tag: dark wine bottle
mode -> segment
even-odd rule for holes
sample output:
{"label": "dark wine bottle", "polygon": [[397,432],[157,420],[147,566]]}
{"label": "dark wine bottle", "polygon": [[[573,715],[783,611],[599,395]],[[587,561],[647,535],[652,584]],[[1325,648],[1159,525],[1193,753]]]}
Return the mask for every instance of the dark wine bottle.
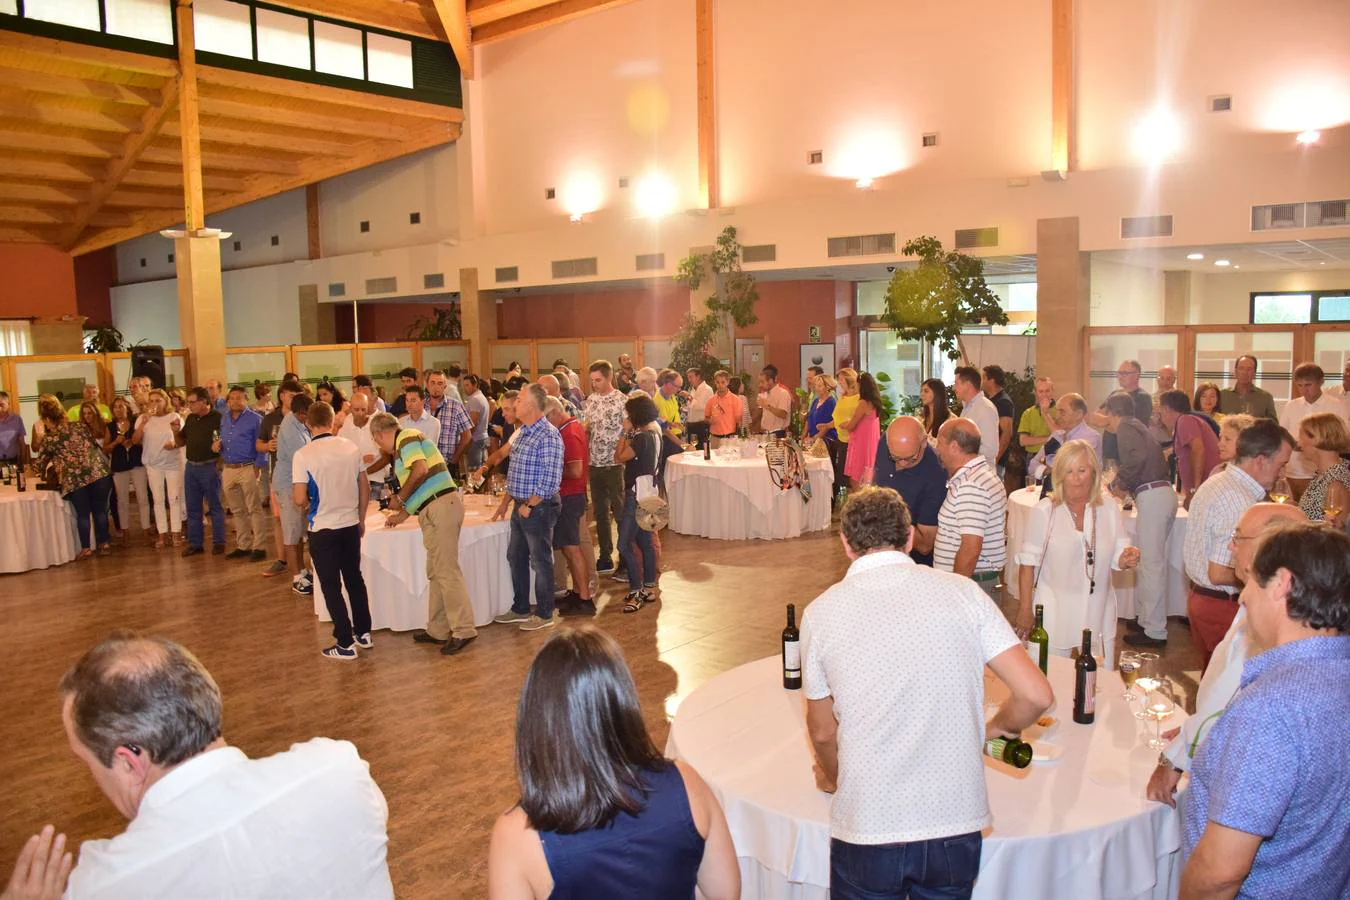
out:
{"label": "dark wine bottle", "polygon": [[703,446],[703,457],[705,461],[710,461],[711,457],[711,437],[710,435],[704,439]]}
{"label": "dark wine bottle", "polygon": [[1028,649],[1033,659],[1037,663],[1043,674],[1048,674],[1049,638],[1044,626],[1044,609],[1042,604],[1036,604],[1034,626],[1027,638]]}
{"label": "dark wine bottle", "polygon": [[782,633],[783,686],[787,689],[799,690],[802,685],[799,632],[795,622],[795,605],[787,604],[787,624]]}
{"label": "dark wine bottle", "polygon": [[996,737],[986,740],[984,747],[984,753],[992,758],[1006,763],[1016,768],[1026,768],[1031,763],[1033,756],[1033,749],[1030,744],[1015,737]]}
{"label": "dark wine bottle", "polygon": [[23,464],[21,460],[17,468],[16,483],[18,492],[25,492],[26,490],[25,473]]}
{"label": "dark wine bottle", "polygon": [[1080,653],[1076,662],[1075,691],[1072,715],[1074,722],[1081,724],[1092,724],[1095,718],[1095,685],[1097,665],[1091,651],[1091,629],[1084,629]]}

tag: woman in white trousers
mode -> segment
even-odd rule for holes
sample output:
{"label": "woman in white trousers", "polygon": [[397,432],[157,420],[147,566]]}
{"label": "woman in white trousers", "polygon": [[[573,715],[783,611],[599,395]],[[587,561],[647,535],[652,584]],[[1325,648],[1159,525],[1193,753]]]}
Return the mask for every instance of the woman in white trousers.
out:
{"label": "woman in white trousers", "polygon": [[138,417],[133,440],[144,448],[142,458],[154,510],[154,518],[158,532],[155,544],[156,549],[164,548],[166,535],[172,533],[174,546],[182,545],[182,530],[184,517],[183,486],[184,477],[182,455],[175,446],[172,424],[176,419],[181,427],[181,418],[173,412],[167,394],[161,389],[150,393],[149,412]]}
{"label": "woman in white trousers", "polygon": [[130,530],[130,491],[134,484],[139,510],[139,518],[142,534],[147,533],[151,525],[151,519],[147,478],[142,459],[142,448],[135,443],[135,420],[128,398],[118,396],[113,399],[110,409],[112,415],[103,448],[111,459],[117,507],[122,517],[122,531],[124,538]]}

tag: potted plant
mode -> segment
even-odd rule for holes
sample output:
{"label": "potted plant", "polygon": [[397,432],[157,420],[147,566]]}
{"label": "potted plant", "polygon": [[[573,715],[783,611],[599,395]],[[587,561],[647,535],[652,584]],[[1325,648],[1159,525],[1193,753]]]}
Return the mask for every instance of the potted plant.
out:
{"label": "potted plant", "polygon": [[729,225],[721,232],[711,253],[692,254],[678,262],[675,279],[697,291],[709,275],[714,279],[714,291],[705,301],[708,312],[701,316],[690,313],[673,338],[672,367],[682,371],[697,367],[709,380],[720,364],[718,356],[712,352],[720,341],[724,348],[734,347],[734,328],[756,324],[755,304],[759,298],[755,278],[741,269],[741,249],[735,228]]}

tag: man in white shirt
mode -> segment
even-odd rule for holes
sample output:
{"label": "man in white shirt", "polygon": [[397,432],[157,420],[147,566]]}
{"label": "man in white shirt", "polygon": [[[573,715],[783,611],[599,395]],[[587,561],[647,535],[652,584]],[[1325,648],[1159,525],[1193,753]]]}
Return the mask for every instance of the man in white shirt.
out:
{"label": "man in white shirt", "polygon": [[993,467],[979,451],[982,439],[975,424],[966,418],[950,418],[940,427],[936,447],[939,459],[948,472],[947,494],[939,513],[937,535],[934,546],[934,567],[972,578],[996,602],[999,598],[998,585],[1006,560],[1006,520],[1007,494]]}
{"label": "man in white shirt", "polygon": [[[55,883],[53,892],[82,900],[137,900],[148,897],[200,898],[255,897],[393,898],[387,863],[387,806],[365,763],[350,742],[317,738],[255,761],[225,742],[221,729],[222,698],[213,677],[187,649],[167,639],[120,633],[95,644],[65,675],[60,686],[63,723],[71,750],[88,767],[97,786],[131,824],[113,839],[85,841],[67,884]],[[66,882],[58,869],[52,881]]]}
{"label": "man in white shirt", "polygon": [[[813,601],[804,614],[801,633],[803,684],[818,787],[835,794],[831,806],[831,886],[836,896],[917,897],[924,887],[934,896],[969,897],[978,871],[983,829],[990,824],[982,746],[987,737],[1017,735],[1055,701],[1050,684],[1032,662],[997,606],[965,578],[917,565],[908,554],[914,540],[908,509],[897,493],[887,488],[866,488],[851,497],[842,514],[841,539],[851,564],[844,578]],[[986,725],[982,673],[986,663],[1010,689],[1010,697]],[[896,652],[903,647],[924,649],[921,653]]]}
{"label": "man in white shirt", "polygon": [[[370,432],[369,423],[372,414],[369,395],[359,391],[354,393],[349,403],[350,416],[347,416],[338,432],[338,436],[345,438],[357,446],[363,466],[368,467],[376,463],[381,455]],[[373,472],[366,470],[372,498],[379,500],[385,489],[384,483],[390,468],[386,466]]]}
{"label": "man in white shirt", "polygon": [[404,395],[407,412],[399,420],[400,425],[405,428],[415,428],[434,444],[438,444],[441,428],[439,420],[425,409],[425,391],[419,386],[415,385],[406,389]]}
{"label": "man in white shirt", "polygon": [[976,367],[965,366],[956,368],[953,391],[962,404],[961,416],[975,423],[981,437],[979,452],[992,467],[996,466],[999,444],[999,413],[995,405],[987,398],[982,389],[982,374]]}
{"label": "man in white shirt", "polygon": [[764,367],[759,376],[759,388],[758,401],[761,412],[761,431],[773,437],[784,437],[792,414],[793,396],[789,389],[778,381],[778,368],[771,364]]}
{"label": "man in white shirt", "polygon": [[689,396],[685,417],[689,437],[701,449],[709,438],[709,428],[706,417],[706,405],[713,395],[713,389],[706,381],[698,369],[692,368],[686,372],[687,389]]}
{"label": "man in white shirt", "polygon": [[[1301,422],[1309,416],[1320,413],[1329,412],[1345,418],[1345,408],[1342,399],[1321,390],[1326,376],[1323,369],[1315,363],[1303,363],[1296,367],[1293,373],[1294,397],[1286,403],[1279,417],[1279,424],[1297,439]],[[1316,473],[1312,464],[1296,449],[1291,456],[1285,475],[1290,482],[1296,497],[1300,496]]]}
{"label": "man in white shirt", "polygon": [[[369,483],[357,444],[333,434],[333,409],[323,401],[311,405],[307,419],[311,441],[294,455],[292,470],[292,499],[306,514],[311,559],[333,624],[334,645],[321,652],[326,659],[356,660],[359,648],[368,649],[373,646],[368,596],[361,570],[361,541],[370,494]],[[352,609],[350,619],[343,596],[344,586]]]}
{"label": "man in white shirt", "polygon": [[[1190,770],[1191,763],[1205,735],[1237,692],[1245,662],[1260,651],[1252,644],[1244,610],[1240,607],[1227,633],[1215,649],[1197,690],[1195,713],[1188,717],[1159,757],[1158,764],[1146,788],[1147,798],[1175,806],[1175,791],[1182,774]],[[1249,578],[1257,538],[1267,530],[1307,521],[1307,517],[1296,505],[1261,502],[1248,508],[1240,517],[1229,542],[1236,578],[1244,584]]]}

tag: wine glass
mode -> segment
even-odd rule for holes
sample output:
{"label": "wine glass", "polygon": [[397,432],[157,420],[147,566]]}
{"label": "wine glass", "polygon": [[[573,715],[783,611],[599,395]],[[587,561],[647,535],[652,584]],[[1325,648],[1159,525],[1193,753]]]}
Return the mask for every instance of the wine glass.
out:
{"label": "wine glass", "polygon": [[1143,693],[1140,697],[1141,701],[1140,709],[1133,712],[1135,718],[1143,720],[1148,717],[1144,710],[1143,698],[1159,684],[1162,678],[1158,654],[1149,652],[1140,652],[1136,654],[1138,666],[1135,684]]}
{"label": "wine glass", "polygon": [[1272,501],[1278,503],[1288,503],[1292,497],[1292,493],[1288,482],[1283,476],[1276,480],[1269,493]]}
{"label": "wine glass", "polygon": [[1343,507],[1335,500],[1331,496],[1329,491],[1322,503],[1322,510],[1325,521],[1333,525],[1337,525],[1339,516],[1343,513]]}
{"label": "wine glass", "polygon": [[1124,650],[1120,654],[1117,663],[1121,678],[1125,688],[1121,698],[1128,702],[1134,699],[1133,689],[1139,672],[1140,661],[1138,651]]}
{"label": "wine glass", "polygon": [[1161,677],[1154,688],[1145,693],[1143,707],[1147,718],[1155,722],[1155,735],[1147,742],[1150,749],[1162,751],[1168,744],[1161,737],[1161,721],[1172,715],[1177,708],[1173,689],[1169,680]]}
{"label": "wine glass", "polygon": [[1109,491],[1118,473],[1118,464],[1113,460],[1109,460],[1102,469],[1101,480],[1102,486]]}

